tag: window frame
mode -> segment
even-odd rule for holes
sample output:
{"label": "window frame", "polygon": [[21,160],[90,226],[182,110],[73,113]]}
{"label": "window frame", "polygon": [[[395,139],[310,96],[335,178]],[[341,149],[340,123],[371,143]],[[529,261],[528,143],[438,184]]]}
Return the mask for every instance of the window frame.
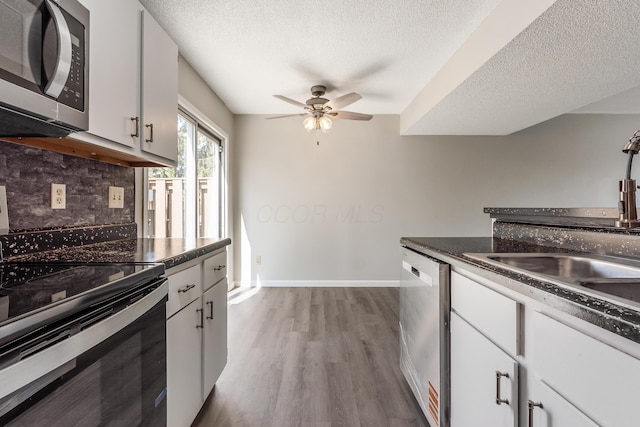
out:
{"label": "window frame", "polygon": [[[219,219],[218,224],[220,239],[229,237],[228,214],[229,205],[228,196],[228,179],[227,172],[228,158],[227,147],[229,138],[227,133],[225,132],[205,115],[179,95],[179,101],[175,116],[181,115],[189,121],[195,124],[195,137],[197,142],[197,136],[199,132],[219,142],[221,149],[219,156],[218,187],[219,197],[218,211]],[[148,168],[144,168],[142,175],[142,204],[141,208],[142,212],[141,218],[142,224],[141,230],[144,237],[149,237],[149,219],[148,212],[149,194],[148,190],[149,186]],[[190,208],[194,215],[192,235],[186,232],[185,238],[193,238],[198,236],[198,204],[197,190],[198,182],[198,177],[196,171],[192,185],[196,188],[196,196],[194,202],[194,206]],[[186,208],[184,210],[185,214],[190,210]]]}

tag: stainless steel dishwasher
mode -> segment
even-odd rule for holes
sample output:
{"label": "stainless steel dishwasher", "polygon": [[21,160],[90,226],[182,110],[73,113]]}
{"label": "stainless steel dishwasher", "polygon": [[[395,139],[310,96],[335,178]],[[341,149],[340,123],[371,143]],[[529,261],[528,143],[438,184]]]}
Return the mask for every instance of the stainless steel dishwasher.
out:
{"label": "stainless steel dishwasher", "polygon": [[414,251],[406,247],[402,247],[402,273],[400,293],[400,359],[401,369],[431,427],[450,427],[450,337],[449,333],[450,317],[450,265]]}

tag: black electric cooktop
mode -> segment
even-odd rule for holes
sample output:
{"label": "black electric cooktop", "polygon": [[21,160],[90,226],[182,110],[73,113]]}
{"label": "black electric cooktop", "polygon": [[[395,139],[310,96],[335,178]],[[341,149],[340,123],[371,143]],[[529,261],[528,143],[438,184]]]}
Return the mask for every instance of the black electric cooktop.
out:
{"label": "black electric cooktop", "polygon": [[0,263],[0,345],[17,336],[99,304],[132,288],[159,278],[164,272],[164,264],[141,263],[15,263]]}

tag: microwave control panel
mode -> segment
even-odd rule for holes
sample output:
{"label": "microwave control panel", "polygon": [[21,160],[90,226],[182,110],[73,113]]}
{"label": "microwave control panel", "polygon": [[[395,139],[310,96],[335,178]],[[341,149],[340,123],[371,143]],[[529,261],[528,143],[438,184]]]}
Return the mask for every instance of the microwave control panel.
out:
{"label": "microwave control panel", "polygon": [[59,102],[80,111],[85,111],[85,64],[86,60],[85,55],[85,28],[76,20],[70,15],[63,10],[63,13],[66,19],[71,33],[72,49],[72,57],[70,70],[68,78],[64,88],[58,99]]}

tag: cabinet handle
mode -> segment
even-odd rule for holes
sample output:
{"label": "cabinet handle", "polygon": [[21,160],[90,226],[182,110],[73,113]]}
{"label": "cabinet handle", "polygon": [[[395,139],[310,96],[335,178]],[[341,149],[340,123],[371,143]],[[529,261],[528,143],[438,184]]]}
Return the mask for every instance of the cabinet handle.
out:
{"label": "cabinet handle", "polygon": [[149,139],[145,139],[145,142],[152,143],[153,143],[153,125],[152,123],[150,124],[146,124],[145,127],[149,128],[150,132],[150,137]]}
{"label": "cabinet handle", "polygon": [[130,134],[131,137],[139,137],[139,119],[140,119],[137,115],[136,117],[131,117],[130,119],[132,122],[136,122],[134,124],[134,133]]}
{"label": "cabinet handle", "polygon": [[209,306],[210,314],[210,315],[205,318],[209,319],[213,319],[213,301],[208,301],[205,303]]}
{"label": "cabinet handle", "polygon": [[214,271],[219,271],[225,268],[227,266],[225,265],[220,265],[218,266],[213,268]]}
{"label": "cabinet handle", "polygon": [[190,284],[182,288],[178,289],[178,293],[185,293],[189,291],[189,290],[194,288],[195,286],[195,284]]}
{"label": "cabinet handle", "polygon": [[200,316],[200,324],[195,326],[197,327],[195,328],[203,328],[204,325],[203,312],[205,310],[201,309],[196,309],[196,312],[199,312]]}
{"label": "cabinet handle", "polygon": [[502,399],[501,396],[501,390],[500,383],[501,377],[509,378],[509,374],[505,372],[506,373],[502,373],[498,371],[496,371],[496,403],[497,405],[501,405],[503,403],[509,405],[509,400],[507,399]]}
{"label": "cabinet handle", "polygon": [[533,402],[532,400],[528,400],[528,427],[533,427],[533,412],[535,407],[543,408],[543,404],[540,402]]}

